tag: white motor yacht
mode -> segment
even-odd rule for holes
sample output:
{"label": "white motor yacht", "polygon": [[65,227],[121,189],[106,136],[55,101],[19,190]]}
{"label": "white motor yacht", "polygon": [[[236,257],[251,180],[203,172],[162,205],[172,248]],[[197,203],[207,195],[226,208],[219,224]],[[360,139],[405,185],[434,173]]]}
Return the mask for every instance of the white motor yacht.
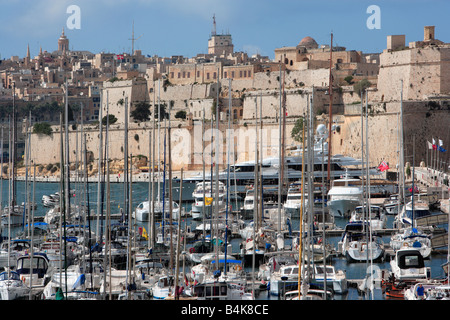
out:
{"label": "white motor yacht", "polygon": [[334,180],[332,186],[328,192],[328,198],[327,205],[330,213],[335,217],[344,218],[348,218],[356,207],[362,204],[363,195],[363,191],[361,187],[355,183],[361,180],[350,178],[347,172],[344,177],[340,179]]}
{"label": "white motor yacht", "polygon": [[[150,214],[152,213],[153,209],[152,205],[154,204],[154,212],[156,218],[161,218],[163,210],[165,213],[165,218],[169,218],[170,208],[169,203],[170,205],[168,198],[164,202],[164,207],[162,201],[144,201],[139,204],[136,208],[137,209],[133,212],[133,216],[137,221],[142,222],[149,221]],[[177,202],[172,201],[172,219],[178,219],[178,215],[180,214],[180,208]]]}
{"label": "white motor yacht", "polygon": [[192,195],[194,202],[192,205],[191,214],[192,212],[192,219],[196,220],[201,219],[205,216],[205,217],[209,217],[209,211],[211,208],[215,209],[217,200],[218,209],[219,213],[224,213],[226,210],[226,205],[225,198],[227,193],[226,187],[222,182],[218,181],[218,199],[216,199],[216,182],[206,181],[204,182],[198,182]]}

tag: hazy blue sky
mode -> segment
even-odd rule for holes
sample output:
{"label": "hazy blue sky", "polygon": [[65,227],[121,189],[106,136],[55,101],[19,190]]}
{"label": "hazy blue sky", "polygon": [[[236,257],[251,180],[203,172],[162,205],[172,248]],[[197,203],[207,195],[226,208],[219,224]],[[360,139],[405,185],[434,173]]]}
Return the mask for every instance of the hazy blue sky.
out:
{"label": "hazy blue sky", "polygon": [[[133,19],[135,24],[136,49],[142,50],[143,54],[164,56],[179,55],[191,57],[199,53],[207,53],[207,42],[212,29],[212,15],[216,15],[218,33],[227,32],[231,34],[236,51],[245,51],[250,54],[258,53],[274,58],[274,48],[294,46],[305,36],[311,36],[320,44],[329,44],[331,31],[334,36],[334,45],[343,46],[350,50],[360,50],[365,53],[380,52],[386,48],[386,35],[406,34],[406,43],[423,39],[423,26],[436,25],[436,38],[450,43],[450,0],[387,0],[383,1],[345,0],[189,0],[0,0],[0,57],[8,59],[13,55],[25,56],[28,43],[33,57],[37,55],[41,46],[43,50],[52,51],[57,50],[57,41],[64,26],[72,50],[87,50],[94,53],[103,52],[131,52],[131,36]],[[71,16],[66,9],[73,4],[80,8],[81,29],[69,29],[66,22]],[[373,14],[365,12],[371,4],[380,7],[380,29],[369,29],[365,23]]]}

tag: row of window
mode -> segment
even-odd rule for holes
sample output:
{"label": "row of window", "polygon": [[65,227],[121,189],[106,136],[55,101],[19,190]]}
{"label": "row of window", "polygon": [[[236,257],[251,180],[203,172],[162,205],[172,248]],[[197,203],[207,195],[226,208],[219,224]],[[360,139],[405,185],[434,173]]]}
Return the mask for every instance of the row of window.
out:
{"label": "row of window", "polygon": [[[252,71],[250,70],[240,70],[239,73],[239,78],[244,78],[251,77],[252,75]],[[191,78],[191,72],[189,71],[182,71],[184,72],[179,72],[177,73],[177,77],[178,79],[185,78]],[[233,71],[231,71],[231,78],[235,78],[237,74],[237,72]],[[206,78],[207,80],[211,79],[211,73],[207,72],[206,74]],[[212,79],[216,79],[217,77],[217,73],[213,71],[212,75]],[[224,78],[228,78],[229,74],[229,72],[225,71],[224,74]],[[176,73],[172,72],[170,74],[170,78],[175,78],[175,74]],[[200,71],[197,71],[197,78],[200,78]]]}
{"label": "row of window", "polygon": [[[237,119],[238,115],[238,111],[239,110],[235,109],[233,111],[233,119]],[[239,112],[240,117],[244,116],[243,115],[243,109],[240,109]],[[202,117],[202,111],[198,111],[198,116],[201,117]],[[194,110],[194,116],[196,119],[197,115],[197,111]],[[228,114],[228,109],[226,113]]]}

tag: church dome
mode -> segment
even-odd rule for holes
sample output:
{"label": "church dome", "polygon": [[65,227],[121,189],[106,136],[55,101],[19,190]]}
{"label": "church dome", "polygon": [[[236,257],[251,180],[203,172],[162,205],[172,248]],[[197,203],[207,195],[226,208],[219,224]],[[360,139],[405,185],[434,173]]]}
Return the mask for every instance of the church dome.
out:
{"label": "church dome", "polygon": [[298,45],[298,46],[302,46],[308,48],[318,48],[318,45],[316,41],[311,37],[307,36],[308,37],[303,38]]}

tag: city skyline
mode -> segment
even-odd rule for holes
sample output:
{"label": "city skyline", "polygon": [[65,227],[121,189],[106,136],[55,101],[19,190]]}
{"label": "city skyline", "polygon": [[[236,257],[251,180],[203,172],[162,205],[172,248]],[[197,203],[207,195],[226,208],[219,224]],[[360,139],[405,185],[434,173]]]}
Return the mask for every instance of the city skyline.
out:
{"label": "city skyline", "polygon": [[[51,52],[57,49],[57,41],[63,29],[70,41],[69,50],[85,50],[93,53],[106,52],[118,53],[131,52],[132,25],[134,21],[134,48],[149,56],[165,56],[180,55],[188,57],[207,52],[207,41],[211,34],[214,14],[217,22],[217,33],[231,33],[235,51],[243,51],[251,55],[257,53],[274,59],[274,49],[286,46],[296,46],[303,37],[310,36],[320,45],[330,45],[330,34],[333,33],[333,45],[369,53],[377,53],[386,48],[386,35],[406,34],[406,43],[423,39],[423,25],[436,25],[436,38],[450,43],[450,22],[445,17],[450,8],[450,4],[442,0],[428,1],[418,0],[408,1],[404,0],[388,1],[322,0],[311,3],[303,1],[286,0],[282,1],[219,1],[197,0],[188,1],[170,0],[166,1],[152,0],[102,0],[91,2],[85,0],[71,1],[38,0],[31,3],[15,0],[1,3],[5,27],[0,30],[0,59],[8,59],[12,56],[25,57],[28,44],[33,58],[41,49]],[[380,9],[380,29],[370,29],[366,23],[373,13],[366,12],[373,4]],[[80,23],[79,29],[67,27],[72,15],[68,8],[73,5],[80,9],[79,19]]]}

